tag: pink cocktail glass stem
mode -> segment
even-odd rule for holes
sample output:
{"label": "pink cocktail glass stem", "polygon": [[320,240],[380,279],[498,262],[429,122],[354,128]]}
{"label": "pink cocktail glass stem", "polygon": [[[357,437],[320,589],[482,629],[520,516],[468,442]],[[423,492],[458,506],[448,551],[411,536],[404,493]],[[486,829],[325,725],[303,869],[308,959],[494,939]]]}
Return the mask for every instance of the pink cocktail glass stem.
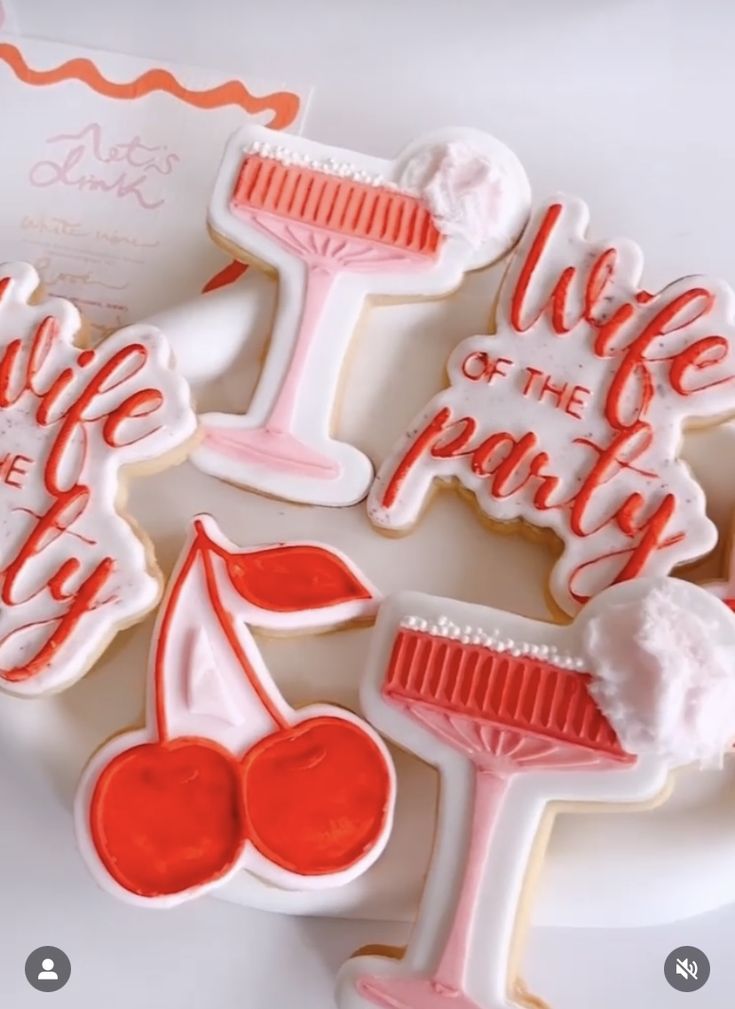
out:
{"label": "pink cocktail glass stem", "polygon": [[468,962],[472,945],[471,940],[492,838],[499,816],[508,785],[508,778],[475,766],[473,784],[474,791],[472,819],[463,875],[458,898],[447,938],[432,979],[433,986],[439,992],[449,994],[464,991]]}
{"label": "pink cocktail glass stem", "polygon": [[304,300],[299,328],[296,334],[291,356],[280,388],[264,425],[265,430],[275,433],[290,433],[298,391],[317,327],[336,275],[336,270],[330,270],[322,264],[305,263],[307,271]]}

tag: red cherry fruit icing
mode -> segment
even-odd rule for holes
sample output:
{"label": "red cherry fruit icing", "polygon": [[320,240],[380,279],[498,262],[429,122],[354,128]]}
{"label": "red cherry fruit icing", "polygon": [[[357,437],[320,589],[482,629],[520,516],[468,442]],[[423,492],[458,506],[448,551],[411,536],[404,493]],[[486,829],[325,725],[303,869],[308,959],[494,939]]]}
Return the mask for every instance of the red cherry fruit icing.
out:
{"label": "red cherry fruit icing", "polygon": [[259,608],[275,612],[295,612],[326,607],[346,602],[370,599],[372,594],[358,579],[353,572],[338,556],[316,545],[304,544],[280,546],[254,552],[228,555],[226,561],[230,579],[241,596]]}
{"label": "red cherry fruit icing", "polygon": [[307,720],[295,726],[275,732],[257,743],[247,752],[242,762],[248,837],[261,853],[278,866],[300,875],[318,875],[338,872],[350,868],[374,846],[384,827],[390,792],[390,776],[384,755],[371,737],[360,726],[345,719],[325,716]]}
{"label": "red cherry fruit icing", "polygon": [[110,875],[126,890],[147,897],[178,893],[219,878],[235,863],[245,842],[245,822],[239,768],[234,758],[216,743],[196,738],[179,738],[173,741],[143,744],[122,752],[105,767],[96,783],[90,809],[90,827],[95,848]]}

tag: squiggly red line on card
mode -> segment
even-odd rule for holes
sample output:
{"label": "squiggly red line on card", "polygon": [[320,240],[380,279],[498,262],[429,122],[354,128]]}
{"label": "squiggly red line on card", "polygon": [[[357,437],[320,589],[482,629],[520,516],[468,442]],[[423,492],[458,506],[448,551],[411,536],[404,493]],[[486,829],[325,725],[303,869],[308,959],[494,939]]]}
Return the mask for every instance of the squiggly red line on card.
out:
{"label": "squiggly red line on card", "polygon": [[274,129],[284,129],[296,120],[300,104],[299,96],[289,92],[277,92],[262,96],[253,95],[240,81],[232,80],[209,89],[195,90],[184,87],[170,71],[157,68],[147,71],[131,81],[123,83],[110,81],[90,59],[75,58],[53,68],[40,70],[30,67],[18,47],[9,43],[0,43],[0,60],[6,63],[20,80],[32,86],[45,86],[72,80],[78,80],[103,96],[119,100],[133,100],[157,92],[164,92],[196,108],[211,109],[235,104],[253,116],[266,111],[273,113],[269,125]]}

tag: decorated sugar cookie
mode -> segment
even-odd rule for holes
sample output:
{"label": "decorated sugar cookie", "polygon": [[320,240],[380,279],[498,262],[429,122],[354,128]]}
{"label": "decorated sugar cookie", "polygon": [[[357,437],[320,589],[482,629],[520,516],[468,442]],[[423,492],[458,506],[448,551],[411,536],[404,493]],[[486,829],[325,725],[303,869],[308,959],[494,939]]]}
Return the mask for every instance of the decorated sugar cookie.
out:
{"label": "decorated sugar cookie", "polygon": [[704,493],[677,454],[686,422],[716,421],[735,413],[735,364],[732,290],[721,281],[702,277],[684,277],[654,295],[640,289],[641,253],[631,242],[586,240],[587,208],[577,199],[559,198],[538,211],[515,254],[498,301],[495,335],[462,340],[448,360],[450,386],[432,399],[382,466],[367,503],[372,521],[385,530],[407,530],[415,523],[435,484],[454,480],[473,496],[485,516],[495,523],[520,522],[552,533],[561,546],[551,577],[551,595],[561,609],[571,613],[606,586],[635,577],[667,574],[676,566],[704,555],[716,542],[716,529],[706,515]]}
{"label": "decorated sugar cookie", "polygon": [[348,711],[320,703],[294,710],[287,704],[270,675],[248,628],[254,627],[277,633],[327,630],[373,617],[378,593],[342,553],[315,543],[288,543],[242,550],[226,540],[210,516],[197,517],[159,615],[151,651],[147,723],[145,728],[116,737],[94,756],[84,773],[77,795],[75,817],[81,851],[96,880],[111,893],[135,904],[171,906],[204,893],[244,867],[275,887],[298,889],[333,887],[356,878],[378,858],[391,832],[396,776],[387,750],[372,728]]}
{"label": "decorated sugar cookie", "polygon": [[639,579],[605,590],[568,626],[551,625],[475,605],[413,593],[392,595],[381,607],[361,694],[364,710],[378,730],[439,769],[441,777],[438,835],[420,909],[403,960],[361,956],[344,965],[337,988],[339,1009],[495,1009],[542,1004],[526,992],[517,977],[517,947],[534,855],[540,856],[559,803],[649,804],[663,793],[671,769],[694,762],[716,766],[735,737],[735,615],[705,590],[674,578]]}
{"label": "decorated sugar cookie", "polygon": [[158,467],[181,460],[197,427],[185,381],[172,370],[169,349],[157,328],[134,325],[89,348],[77,344],[81,322],[74,306],[60,299],[34,300],[40,280],[34,269],[25,264],[0,264],[0,515],[0,688],[17,694],[34,695],[68,686],[88,669],[119,629],[136,621],[155,605],[161,587],[149,544],[140,538],[122,511],[126,475],[138,467]]}
{"label": "decorated sugar cookie", "polygon": [[276,133],[263,127],[247,126],[234,136],[227,147],[210,207],[209,222],[213,237],[240,261],[249,260],[278,273],[278,304],[270,344],[258,385],[245,415],[208,414],[203,417],[205,437],[192,459],[202,470],[228,481],[293,501],[335,506],[352,504],[364,498],[372,478],[372,464],[359,449],[334,439],[331,427],[343,361],[353,331],[369,297],[408,299],[446,295],[459,285],[465,272],[489,264],[512,247],[526,221],[530,191],[524,170],[510,150],[490,136],[474,130],[452,129],[432,134],[410,145],[392,162]]}

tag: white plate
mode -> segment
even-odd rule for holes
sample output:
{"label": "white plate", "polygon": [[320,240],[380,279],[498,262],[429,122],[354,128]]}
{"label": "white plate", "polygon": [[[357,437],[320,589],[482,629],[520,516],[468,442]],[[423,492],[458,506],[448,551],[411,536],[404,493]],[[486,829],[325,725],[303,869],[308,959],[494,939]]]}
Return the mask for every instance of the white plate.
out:
{"label": "white plate", "polygon": [[[241,545],[291,538],[321,538],[346,551],[384,592],[409,587],[481,602],[548,619],[544,590],[551,559],[545,548],[516,536],[492,535],[457,494],[440,493],[412,535],[396,539],[382,536],[370,528],[363,504],[347,509],[308,508],[256,496],[206,476],[188,464],[133,485],[129,508],[155,540],[160,565],[168,572],[177,554],[190,516],[202,510],[214,513],[226,534]],[[651,924],[690,916],[735,900],[735,846],[731,829],[735,811],[735,761],[720,772],[682,771],[668,804],[650,812],[562,814],[556,822],[531,913],[537,925],[616,926]],[[447,352],[459,338],[484,329],[499,274],[497,269],[470,277],[460,293],[442,302],[372,308],[357,335],[345,375],[345,391],[336,431],[379,461],[423,401],[441,385]],[[50,777],[65,805],[70,808],[77,777],[90,754],[109,736],[141,721],[150,622],[121,634],[91,674],[64,694],[30,702],[0,694],[0,730],[15,759]],[[271,890],[244,871],[217,893],[228,900],[301,914],[407,919],[414,914],[431,850],[436,791],[436,773],[409,756],[398,754],[399,794],[397,826],[385,856],[363,878],[342,889],[320,894]],[[254,276],[162,318],[184,369],[189,371],[194,350],[204,345],[210,380],[198,390],[203,408],[244,410],[254,380],[273,303],[273,284]],[[370,630],[362,629],[311,638],[259,640],[273,672],[291,704],[328,699],[352,706]],[[691,434],[684,448],[709,494],[713,519],[726,529],[734,499],[722,461],[735,453],[735,427]],[[695,572],[698,579],[717,577],[719,564],[712,558]]]}

